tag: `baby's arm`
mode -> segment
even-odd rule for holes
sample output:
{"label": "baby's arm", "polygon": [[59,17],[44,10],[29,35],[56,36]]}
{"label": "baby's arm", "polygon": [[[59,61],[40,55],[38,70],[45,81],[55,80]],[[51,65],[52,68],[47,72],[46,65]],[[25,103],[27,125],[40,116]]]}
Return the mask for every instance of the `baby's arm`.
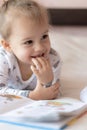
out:
{"label": "baby's arm", "polygon": [[[35,73],[38,81],[38,83],[35,90],[32,92],[31,91],[29,96],[33,98],[50,99],[56,98],[58,96],[60,83],[59,82],[60,75],[61,63],[60,58],[59,56],[55,54],[55,56],[52,52],[52,54],[50,54],[54,56],[52,60],[53,64],[52,62],[52,67],[49,62],[50,61],[45,61],[48,62],[46,66],[45,62],[44,64],[45,58],[43,62],[40,60],[39,59],[39,63],[37,59],[34,59],[33,61],[35,66],[33,68],[32,66],[32,71]],[[46,88],[47,84],[48,86],[50,87]],[[48,69],[47,67],[48,65]]]}
{"label": "baby's arm", "polygon": [[58,95],[59,88],[59,84],[57,81],[55,84],[50,86],[51,87],[47,87],[47,88],[38,83],[37,84],[36,88],[34,90],[29,93],[29,97],[32,99],[37,100],[46,100],[55,99]]}
{"label": "baby's arm", "polygon": [[28,97],[29,95],[29,90],[25,90],[13,89],[6,86],[2,87],[0,87],[0,95],[14,95]]}
{"label": "baby's arm", "polygon": [[[8,87],[8,78],[9,78],[8,69],[7,65],[5,66],[5,69],[4,66],[2,67],[0,66],[0,95],[6,95],[6,94],[10,94],[11,95],[25,96],[25,97],[28,97],[29,94],[29,90],[19,90],[19,89],[13,89],[13,88],[10,88]],[[4,69],[3,68],[4,68]],[[13,84],[14,85],[14,84]]]}
{"label": "baby's arm", "polygon": [[[8,86],[8,82],[11,70],[9,65],[5,58],[3,57],[1,62],[0,63],[0,94],[3,95],[7,94],[14,95],[23,96],[38,100],[41,99],[51,99],[55,97],[56,95],[56,89],[58,88],[53,89],[55,88],[51,89],[53,88],[50,89],[47,89],[42,86],[42,85],[38,83],[35,89],[36,90],[31,91],[29,90],[25,90],[15,89],[14,85],[13,83],[12,88]],[[45,76],[47,72],[42,73],[44,74],[44,77],[45,77]],[[45,78],[40,78],[42,79],[41,80],[45,81]],[[48,95],[48,91],[50,92]],[[51,73],[50,70],[49,72]],[[1,57],[0,59],[1,61]]]}
{"label": "baby's arm", "polygon": [[0,95],[11,94],[12,95],[16,95],[28,97],[29,93],[29,90],[22,90],[10,88],[8,87],[8,83],[10,72],[11,70],[7,60],[3,53],[0,52]]}

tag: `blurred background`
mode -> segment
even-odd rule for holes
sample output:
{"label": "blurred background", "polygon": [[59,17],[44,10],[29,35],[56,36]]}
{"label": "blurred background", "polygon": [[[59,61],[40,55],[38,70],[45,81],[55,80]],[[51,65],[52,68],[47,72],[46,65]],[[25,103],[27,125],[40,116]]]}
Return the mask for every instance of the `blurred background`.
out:
{"label": "blurred background", "polygon": [[51,15],[51,20],[52,24],[61,25],[87,25],[87,0],[35,0],[41,3],[42,4],[47,7]]}
{"label": "blurred background", "polygon": [[87,0],[35,0],[41,3],[47,7],[50,8],[87,8]]}

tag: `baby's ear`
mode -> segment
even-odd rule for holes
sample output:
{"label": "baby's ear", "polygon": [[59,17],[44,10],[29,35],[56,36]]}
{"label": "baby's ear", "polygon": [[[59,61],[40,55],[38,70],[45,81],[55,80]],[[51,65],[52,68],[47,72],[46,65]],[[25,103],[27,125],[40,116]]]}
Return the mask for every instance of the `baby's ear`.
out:
{"label": "baby's ear", "polygon": [[2,39],[1,40],[1,44],[5,50],[11,52],[10,44],[6,41]]}

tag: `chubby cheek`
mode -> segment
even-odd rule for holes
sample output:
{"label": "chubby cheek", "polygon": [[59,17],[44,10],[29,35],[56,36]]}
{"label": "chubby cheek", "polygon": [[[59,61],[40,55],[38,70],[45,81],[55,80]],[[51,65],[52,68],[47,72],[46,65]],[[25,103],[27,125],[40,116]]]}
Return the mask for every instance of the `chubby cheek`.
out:
{"label": "chubby cheek", "polygon": [[24,63],[28,64],[32,64],[32,61],[31,54],[30,54],[26,52],[21,52],[23,53],[20,53],[18,57],[19,57],[20,60]]}

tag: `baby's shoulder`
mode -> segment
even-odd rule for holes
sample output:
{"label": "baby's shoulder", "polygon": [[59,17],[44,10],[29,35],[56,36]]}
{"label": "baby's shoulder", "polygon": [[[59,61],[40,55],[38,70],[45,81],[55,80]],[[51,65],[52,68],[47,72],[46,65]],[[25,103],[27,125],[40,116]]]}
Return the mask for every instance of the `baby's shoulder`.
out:
{"label": "baby's shoulder", "polygon": [[0,63],[0,64],[5,63],[3,62],[7,63],[8,62],[7,59],[8,55],[4,48],[0,46],[0,60],[2,63]]}
{"label": "baby's shoulder", "polygon": [[16,60],[15,56],[11,53],[7,52],[4,48],[0,46],[0,59],[1,63],[0,64],[3,63],[4,63],[10,67],[14,65],[15,63],[16,65]]}
{"label": "baby's shoulder", "polygon": [[1,45],[0,48],[0,56],[4,56],[7,55],[6,51],[5,50]]}
{"label": "baby's shoulder", "polygon": [[51,48],[49,55],[51,64],[53,65],[51,66],[56,66],[61,62],[60,58],[61,59],[59,54],[55,49]]}
{"label": "baby's shoulder", "polygon": [[50,55],[52,55],[57,56],[58,54],[56,50],[52,48],[50,50]]}

